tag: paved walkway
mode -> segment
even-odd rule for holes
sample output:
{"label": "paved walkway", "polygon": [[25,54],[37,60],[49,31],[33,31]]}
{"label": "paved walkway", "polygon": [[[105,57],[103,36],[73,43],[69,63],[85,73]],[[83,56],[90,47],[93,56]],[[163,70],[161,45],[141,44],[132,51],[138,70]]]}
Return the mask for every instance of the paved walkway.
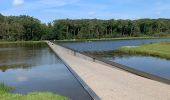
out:
{"label": "paved walkway", "polygon": [[170,100],[170,85],[151,80],[135,75],[125,71],[114,68],[111,68],[105,65],[90,61],[73,55],[67,50],[62,47],[57,45],[52,45],[49,41],[49,46],[74,70],[82,79],[102,100]]}

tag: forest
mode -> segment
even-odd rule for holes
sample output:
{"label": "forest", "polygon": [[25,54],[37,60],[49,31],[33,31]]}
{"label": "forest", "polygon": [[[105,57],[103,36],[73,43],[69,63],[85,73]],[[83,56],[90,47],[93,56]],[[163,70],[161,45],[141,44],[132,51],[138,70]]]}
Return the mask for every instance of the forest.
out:
{"label": "forest", "polygon": [[4,16],[0,13],[0,40],[18,41],[25,40],[25,41],[32,40],[51,40],[78,39],[95,39],[106,38],[127,37],[131,37],[154,36],[152,37],[170,36],[170,19],[162,19],[164,18],[156,19],[145,19],[131,20],[127,20],[117,19],[119,20],[112,19],[108,20],[92,19],[63,19],[55,20],[49,23],[42,23],[39,19],[29,16],[25,15],[15,16]]}

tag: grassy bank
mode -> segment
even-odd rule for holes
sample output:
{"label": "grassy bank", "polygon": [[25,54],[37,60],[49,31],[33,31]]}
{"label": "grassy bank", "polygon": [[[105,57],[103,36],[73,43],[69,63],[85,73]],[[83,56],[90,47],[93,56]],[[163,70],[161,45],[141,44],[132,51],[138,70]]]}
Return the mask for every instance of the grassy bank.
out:
{"label": "grassy bank", "polygon": [[[140,37],[126,37],[112,38],[99,38],[85,39],[71,39],[57,40],[55,41],[62,42],[74,42],[89,41],[100,41],[115,40],[123,40],[138,39],[151,39],[166,38],[170,38],[170,36],[163,36],[159,37],[147,36],[144,36]],[[35,43],[44,42],[47,40],[35,41],[10,41],[0,40],[0,44],[3,43],[1,44],[8,43]]]}
{"label": "grassy bank", "polygon": [[159,57],[163,58],[170,59],[170,42],[158,42],[160,43],[155,43],[145,44],[140,46],[134,47],[132,47],[128,46],[130,47],[125,46],[127,47],[122,47],[117,50],[117,52],[119,52],[129,54],[137,54],[146,55]]}
{"label": "grassy bank", "polygon": [[4,83],[0,83],[0,100],[69,100],[69,99],[63,96],[62,96],[55,94],[47,92],[46,92],[40,93],[42,92],[36,92],[30,93],[26,95],[19,94],[15,94],[9,93],[12,88],[3,84]]}
{"label": "grassy bank", "polygon": [[3,83],[0,83],[0,93],[6,93],[11,92],[9,91],[13,88],[8,86],[7,86]]}
{"label": "grassy bank", "polygon": [[45,41],[0,41],[0,44],[8,44],[13,43],[11,44],[17,43],[15,44],[20,43],[41,43]]}

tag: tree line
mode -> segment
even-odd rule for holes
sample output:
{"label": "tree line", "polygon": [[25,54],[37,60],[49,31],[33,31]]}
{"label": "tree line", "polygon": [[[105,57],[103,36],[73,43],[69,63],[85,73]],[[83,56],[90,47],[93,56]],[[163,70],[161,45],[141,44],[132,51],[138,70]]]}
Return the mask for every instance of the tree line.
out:
{"label": "tree line", "polygon": [[169,36],[170,34],[170,19],[149,19],[129,20],[116,20],[112,19],[108,20],[90,19],[76,19],[78,20],[66,19],[54,20],[53,22],[46,24],[43,23],[39,20],[33,17],[28,16],[24,15],[18,16],[4,16],[0,13],[0,40],[15,40],[13,41],[20,40],[50,40],[57,39],[55,40],[70,39],[80,39],[105,38],[126,37],[131,36],[135,37],[144,36]]}

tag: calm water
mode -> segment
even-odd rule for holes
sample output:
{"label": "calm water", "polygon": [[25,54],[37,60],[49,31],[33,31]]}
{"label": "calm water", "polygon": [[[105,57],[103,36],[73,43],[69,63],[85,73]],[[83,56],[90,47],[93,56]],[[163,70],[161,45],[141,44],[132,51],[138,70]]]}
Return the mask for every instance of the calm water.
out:
{"label": "calm water", "polygon": [[[155,75],[163,77],[167,79],[170,79],[170,60],[163,59],[155,57],[148,56],[130,55],[117,55],[119,54],[110,55],[108,58],[108,54],[105,54],[108,51],[113,51],[118,48],[122,46],[136,46],[141,45],[145,43],[154,42],[166,41],[170,41],[170,39],[136,39],[132,40],[121,40],[103,41],[85,42],[77,42],[67,43],[63,43],[63,45],[76,50],[84,52],[101,52],[105,53],[101,55],[95,55],[100,57],[102,57],[101,58],[109,60],[113,62],[117,62],[117,63],[125,65],[136,69],[144,71]],[[107,55],[107,57],[105,57],[106,55]],[[106,51],[104,52],[102,51]]]}
{"label": "calm water", "polygon": [[62,45],[63,45],[70,48],[80,51],[85,52],[83,51],[88,52],[107,51],[114,50],[122,46],[135,46],[140,45],[145,43],[154,42],[166,41],[170,41],[170,39],[135,39],[133,40],[118,40],[102,41],[95,41],[91,42],[93,41],[83,42],[76,42],[62,43]]}
{"label": "calm water", "polygon": [[45,43],[36,43],[32,44],[6,44],[4,45],[0,44],[0,82],[4,82],[4,83],[15,87],[15,89],[11,92],[18,93],[22,93],[24,94],[29,92],[42,91],[47,91],[57,93],[68,97],[74,100],[91,100],[90,96],[88,94],[78,82],[63,63],[53,52]]}
{"label": "calm water", "polygon": [[120,64],[126,65],[132,68],[133,68],[143,71],[159,76],[170,80],[170,60],[163,59],[155,57],[148,56],[132,55],[122,55],[120,56],[110,57],[106,57],[104,58],[110,61],[115,62],[116,62]]}

